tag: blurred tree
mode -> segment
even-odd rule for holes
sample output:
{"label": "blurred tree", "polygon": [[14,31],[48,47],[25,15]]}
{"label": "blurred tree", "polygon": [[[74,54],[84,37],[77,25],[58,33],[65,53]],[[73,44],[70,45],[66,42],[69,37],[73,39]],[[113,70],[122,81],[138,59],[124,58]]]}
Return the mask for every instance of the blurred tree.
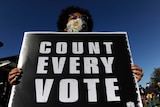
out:
{"label": "blurred tree", "polygon": [[151,84],[152,82],[155,86],[159,81],[160,83],[160,67],[158,68],[154,68],[154,70],[152,74],[151,75],[151,79],[150,77],[151,80]]}

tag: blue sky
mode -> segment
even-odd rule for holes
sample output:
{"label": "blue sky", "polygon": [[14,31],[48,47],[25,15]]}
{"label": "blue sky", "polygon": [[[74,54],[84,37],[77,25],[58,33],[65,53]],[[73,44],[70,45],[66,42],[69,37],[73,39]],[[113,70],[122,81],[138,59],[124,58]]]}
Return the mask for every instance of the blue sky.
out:
{"label": "blue sky", "polygon": [[93,31],[97,32],[101,31],[112,32],[127,32],[131,49],[133,59],[135,64],[136,64],[143,68],[144,76],[142,80],[138,83],[145,86],[148,81],[149,83],[151,74],[154,70],[154,68],[160,67],[160,25],[160,0],[22,0],[0,0],[0,41],[3,42],[4,46],[0,48],[0,58],[8,57],[9,56],[18,55],[20,50],[24,32],[29,31],[57,31],[56,24],[57,19],[59,14],[61,10],[71,5],[82,7],[88,9],[92,15],[94,22],[94,27]]}

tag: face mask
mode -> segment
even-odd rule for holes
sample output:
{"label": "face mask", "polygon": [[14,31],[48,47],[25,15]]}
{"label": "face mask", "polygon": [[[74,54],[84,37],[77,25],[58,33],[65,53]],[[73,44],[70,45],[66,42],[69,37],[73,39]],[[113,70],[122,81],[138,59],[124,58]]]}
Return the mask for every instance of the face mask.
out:
{"label": "face mask", "polygon": [[67,25],[67,32],[74,32],[87,31],[87,26],[85,21],[80,18],[76,18],[78,19],[73,19],[68,22]]}

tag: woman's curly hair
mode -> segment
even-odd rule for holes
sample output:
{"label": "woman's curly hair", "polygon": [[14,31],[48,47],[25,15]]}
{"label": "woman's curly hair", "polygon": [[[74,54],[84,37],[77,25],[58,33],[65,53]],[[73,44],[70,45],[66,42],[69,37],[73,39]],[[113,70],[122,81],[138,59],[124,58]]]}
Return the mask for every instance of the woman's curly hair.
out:
{"label": "woman's curly hair", "polygon": [[59,32],[64,32],[64,30],[66,27],[66,25],[68,22],[69,15],[73,13],[78,12],[81,14],[85,15],[89,18],[88,19],[86,22],[88,27],[88,32],[91,32],[93,27],[93,21],[91,15],[88,10],[75,6],[71,6],[67,7],[67,8],[62,10],[60,15],[59,16],[57,23],[57,27]]}

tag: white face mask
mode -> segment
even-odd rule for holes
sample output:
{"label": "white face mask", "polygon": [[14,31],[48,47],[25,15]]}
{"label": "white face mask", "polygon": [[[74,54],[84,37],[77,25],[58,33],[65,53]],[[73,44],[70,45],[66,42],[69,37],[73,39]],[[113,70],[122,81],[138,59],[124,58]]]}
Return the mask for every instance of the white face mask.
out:
{"label": "white face mask", "polygon": [[67,25],[67,32],[77,32],[84,31],[83,27],[84,29],[85,27],[85,31],[87,27],[85,21],[84,21],[80,18],[76,18],[78,19],[73,19],[68,22]]}

